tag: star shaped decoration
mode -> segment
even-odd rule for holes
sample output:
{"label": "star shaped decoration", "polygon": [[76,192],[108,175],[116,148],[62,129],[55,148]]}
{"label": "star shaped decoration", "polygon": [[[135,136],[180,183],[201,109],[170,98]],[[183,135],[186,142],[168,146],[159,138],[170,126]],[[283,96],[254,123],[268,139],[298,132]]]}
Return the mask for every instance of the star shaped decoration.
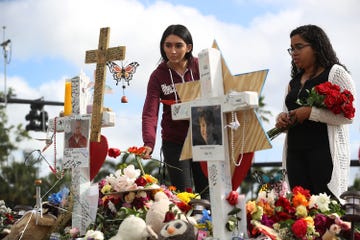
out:
{"label": "star shaped decoration", "polygon": [[[239,156],[243,153],[248,153],[271,148],[272,147],[269,139],[264,129],[263,128],[259,117],[254,109],[246,110],[235,112],[240,125],[235,131],[230,128],[226,128],[228,133],[229,148],[227,152],[231,153],[234,149],[234,155]],[[260,97],[267,74],[269,70],[262,70],[246,73],[236,75],[232,75],[226,64],[222,54],[221,57],[222,73],[224,88],[224,95],[232,91],[240,92],[247,91],[252,91],[257,92],[259,97]],[[176,84],[176,88],[182,102],[188,102],[200,98],[200,81],[193,81],[179,84]],[[185,141],[181,156],[181,159],[188,159],[192,158],[191,133],[191,128],[189,128],[189,132]],[[226,125],[232,122],[232,113],[226,113]],[[218,44],[214,40],[212,47],[219,50]],[[235,168],[234,164],[230,164],[232,174]],[[233,137],[231,140],[231,131],[233,131]],[[231,143],[233,138],[233,148]]]}

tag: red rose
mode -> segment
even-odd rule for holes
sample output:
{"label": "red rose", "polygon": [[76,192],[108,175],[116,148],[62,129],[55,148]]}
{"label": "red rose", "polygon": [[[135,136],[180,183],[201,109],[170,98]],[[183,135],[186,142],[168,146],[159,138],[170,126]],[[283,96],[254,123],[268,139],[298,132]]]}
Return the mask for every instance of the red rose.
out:
{"label": "red rose", "polygon": [[331,84],[330,82],[325,82],[325,83],[317,85],[316,87],[315,85],[315,89],[319,94],[323,95],[326,95],[329,90],[330,90]]}
{"label": "red rose", "polygon": [[137,186],[145,186],[147,183],[146,179],[141,176],[140,177],[136,179],[135,184],[136,182]]}
{"label": "red rose", "polygon": [[108,153],[109,157],[113,157],[114,158],[118,157],[121,153],[120,149],[114,148],[110,148],[108,151]]}
{"label": "red rose", "polygon": [[173,212],[169,211],[167,212],[166,212],[164,221],[162,222],[166,223],[169,222],[173,220],[175,220],[175,214]]}
{"label": "red rose", "polygon": [[187,213],[190,209],[191,211],[191,206],[184,202],[181,201],[176,203],[177,206],[181,211]]}
{"label": "red rose", "polygon": [[304,187],[299,186],[295,186],[292,191],[294,195],[295,194],[299,193],[303,195],[308,199],[310,199],[311,195],[309,190],[302,188]]}
{"label": "red rose", "polygon": [[342,109],[340,105],[335,105],[331,107],[330,110],[335,114],[340,114]]}
{"label": "red rose", "polygon": [[239,195],[237,191],[231,191],[227,197],[226,199],[229,203],[231,205],[235,206],[238,202],[238,197]]}
{"label": "red rose", "polygon": [[354,98],[350,91],[346,89],[341,93],[346,96],[348,101],[351,102],[353,102]]}
{"label": "red rose", "polygon": [[331,108],[337,103],[337,96],[335,96],[330,94],[326,96],[324,100],[324,105],[325,103],[326,107],[330,109]]}
{"label": "red rose", "polygon": [[342,106],[342,110],[344,113],[344,117],[349,118],[347,119],[352,119],[354,117],[355,113],[355,109],[352,104],[353,103],[347,103],[349,104],[345,104]]}
{"label": "red rose", "polygon": [[331,89],[334,90],[338,92],[340,92],[340,86],[339,86],[335,84],[331,84],[330,82]]}
{"label": "red rose", "polygon": [[300,219],[296,221],[295,221],[291,228],[292,230],[292,231],[297,238],[303,239],[303,237],[305,237],[307,230],[307,223],[304,219]]}
{"label": "red rose", "polygon": [[144,207],[147,202],[149,201],[149,197],[135,197],[135,198],[132,203],[133,207],[137,208],[135,209],[140,209]]}

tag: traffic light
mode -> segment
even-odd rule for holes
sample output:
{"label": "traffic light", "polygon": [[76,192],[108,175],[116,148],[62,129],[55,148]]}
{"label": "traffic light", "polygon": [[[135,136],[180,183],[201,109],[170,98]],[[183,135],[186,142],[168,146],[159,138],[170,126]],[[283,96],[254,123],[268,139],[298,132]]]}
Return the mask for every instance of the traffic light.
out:
{"label": "traffic light", "polygon": [[47,112],[43,110],[44,103],[40,102],[42,101],[37,100],[30,104],[31,109],[27,115],[26,114],[25,119],[30,122],[28,123],[30,124],[26,125],[26,130],[29,131],[31,130],[36,131],[46,131],[48,127],[47,123],[48,119],[48,114]]}

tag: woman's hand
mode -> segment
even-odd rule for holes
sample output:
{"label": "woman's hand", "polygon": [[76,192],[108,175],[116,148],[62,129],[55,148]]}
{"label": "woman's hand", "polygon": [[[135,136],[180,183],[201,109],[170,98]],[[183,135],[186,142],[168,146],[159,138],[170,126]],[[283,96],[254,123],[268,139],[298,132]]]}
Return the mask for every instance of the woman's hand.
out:
{"label": "woman's hand", "polygon": [[304,120],[309,119],[311,112],[311,107],[307,106],[303,106],[303,107],[298,108],[289,112],[289,114],[290,118],[294,120],[294,122],[304,123]]}
{"label": "woman's hand", "polygon": [[146,150],[144,154],[143,159],[150,159],[151,158],[152,148],[148,146],[144,146]]}
{"label": "woman's hand", "polygon": [[280,129],[287,128],[290,124],[291,126],[292,122],[289,114],[285,112],[283,112],[279,114],[276,120],[276,122],[275,126]]}

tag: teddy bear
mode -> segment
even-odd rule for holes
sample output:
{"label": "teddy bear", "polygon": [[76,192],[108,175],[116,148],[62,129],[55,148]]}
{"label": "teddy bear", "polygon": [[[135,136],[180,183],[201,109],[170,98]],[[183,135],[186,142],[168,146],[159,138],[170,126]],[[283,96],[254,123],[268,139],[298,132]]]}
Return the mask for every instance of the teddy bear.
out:
{"label": "teddy bear", "polygon": [[118,230],[117,234],[111,238],[109,239],[112,240],[146,240],[149,236],[153,239],[157,239],[158,238],[157,234],[152,231],[152,229],[147,227],[145,221],[141,218],[134,215],[130,215],[124,219],[121,223]]}
{"label": "teddy bear", "polygon": [[169,199],[165,193],[161,191],[160,191],[156,193],[154,197],[154,201],[150,207],[146,215],[145,221],[147,226],[152,229],[155,233],[159,235],[160,231],[162,228],[166,223],[164,223],[166,213],[170,210],[170,206],[172,211],[178,213],[178,218],[180,215],[180,219],[187,221],[194,225],[196,224],[196,220],[192,217],[186,217],[176,205],[171,201]]}
{"label": "teddy bear", "polygon": [[161,230],[159,235],[158,240],[185,240],[183,239],[190,240],[196,240],[196,234],[194,226],[190,223],[180,219],[176,219],[166,223]]}
{"label": "teddy bear", "polygon": [[18,220],[11,226],[11,230],[9,234],[2,240],[12,240],[21,238],[24,239],[35,239],[39,240],[48,239],[48,236],[56,222],[57,217],[51,214],[45,213],[41,216],[40,213],[35,210],[28,211]]}

